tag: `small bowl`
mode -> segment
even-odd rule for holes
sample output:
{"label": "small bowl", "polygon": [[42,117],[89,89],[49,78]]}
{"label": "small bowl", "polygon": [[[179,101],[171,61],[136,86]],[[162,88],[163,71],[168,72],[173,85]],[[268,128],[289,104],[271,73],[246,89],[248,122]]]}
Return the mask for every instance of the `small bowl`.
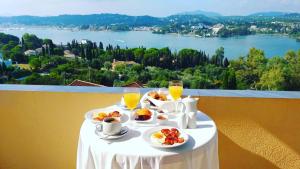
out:
{"label": "small bowl", "polygon": [[168,122],[168,115],[157,115],[156,119],[158,123],[158,124],[162,125],[166,125]]}

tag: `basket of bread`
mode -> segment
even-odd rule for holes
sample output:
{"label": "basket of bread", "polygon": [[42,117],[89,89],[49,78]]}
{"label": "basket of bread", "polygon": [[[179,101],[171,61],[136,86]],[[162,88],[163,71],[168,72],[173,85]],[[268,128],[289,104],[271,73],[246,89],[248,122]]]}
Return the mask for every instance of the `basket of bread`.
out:
{"label": "basket of bread", "polygon": [[159,107],[163,107],[161,106],[168,104],[173,103],[173,101],[169,95],[168,91],[158,90],[160,91],[151,91],[146,94],[147,96],[147,98],[153,106]]}

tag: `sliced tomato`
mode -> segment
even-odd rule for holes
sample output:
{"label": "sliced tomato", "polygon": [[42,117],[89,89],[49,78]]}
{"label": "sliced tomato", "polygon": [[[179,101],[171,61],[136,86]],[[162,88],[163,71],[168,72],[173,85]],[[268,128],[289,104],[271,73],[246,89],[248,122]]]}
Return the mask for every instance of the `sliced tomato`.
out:
{"label": "sliced tomato", "polygon": [[183,143],[184,142],[184,138],[180,137],[182,138],[178,138],[178,143]]}
{"label": "sliced tomato", "polygon": [[169,135],[170,131],[169,129],[162,129],[161,131],[165,136]]}
{"label": "sliced tomato", "polygon": [[172,128],[171,131],[174,132],[179,132],[178,129],[174,128]]}

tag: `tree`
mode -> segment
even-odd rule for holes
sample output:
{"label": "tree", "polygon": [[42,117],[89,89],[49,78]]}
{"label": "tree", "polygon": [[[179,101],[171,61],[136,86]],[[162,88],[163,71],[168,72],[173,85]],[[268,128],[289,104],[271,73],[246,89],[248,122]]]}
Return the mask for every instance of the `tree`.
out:
{"label": "tree", "polygon": [[42,76],[37,73],[33,73],[33,74],[25,78],[22,82],[24,84],[37,84],[35,85],[43,84],[41,77]]}
{"label": "tree", "polygon": [[224,89],[228,89],[229,87],[229,71],[225,71],[224,73],[223,71],[223,78],[222,81],[223,79],[222,88]]}
{"label": "tree", "polygon": [[3,45],[2,47],[0,46],[1,47],[1,51],[4,57],[4,58],[9,59],[11,57],[11,53],[13,53],[10,51],[18,45],[17,43],[13,41],[9,41],[8,44]]}
{"label": "tree", "polygon": [[42,56],[46,56],[46,51],[44,47],[42,47]]}
{"label": "tree", "polygon": [[95,58],[93,59],[92,60],[90,66],[95,69],[101,69],[101,68],[103,65],[103,61],[99,58]]}
{"label": "tree", "polygon": [[104,49],[103,44],[102,42],[99,42],[99,49],[102,50]]}
{"label": "tree", "polygon": [[229,65],[229,62],[227,58],[225,58],[224,61],[224,65],[223,65],[226,69]]}
{"label": "tree", "polygon": [[234,71],[235,70],[230,70],[228,80],[228,89],[233,89],[231,90],[237,89],[236,75]]}
{"label": "tree", "polygon": [[99,81],[97,82],[106,86],[113,86],[114,82],[114,80],[118,78],[118,75],[114,72],[106,70],[103,71],[102,69],[100,72],[99,70],[96,74],[96,79]]}
{"label": "tree", "polygon": [[169,69],[173,68],[172,65],[172,60],[173,60],[171,51],[170,50],[167,46],[166,48],[163,48],[159,50],[160,56],[160,62],[159,66],[163,68],[167,68]]}
{"label": "tree", "polygon": [[149,48],[151,49],[147,49],[145,52],[144,57],[142,61],[142,64],[145,66],[158,66],[160,61],[159,52],[159,50],[155,48]]}
{"label": "tree", "polygon": [[33,74],[25,78],[22,82],[22,83],[27,84],[45,85],[60,85],[62,81],[61,77],[56,74],[44,75],[43,76],[37,73],[33,73]]}
{"label": "tree", "polygon": [[281,90],[283,89],[283,85],[285,78],[284,80],[284,75],[281,69],[279,68],[272,68],[271,70],[265,71],[260,79],[259,83],[257,85],[260,90]]}
{"label": "tree", "polygon": [[110,70],[112,67],[112,66],[111,62],[107,61],[105,62],[104,63],[104,67],[106,70]]}
{"label": "tree", "polygon": [[53,50],[53,54],[56,55],[63,56],[64,54],[64,49],[60,47],[55,47]]}
{"label": "tree", "polygon": [[5,34],[0,32],[0,45],[5,44],[7,44],[11,41],[15,43],[15,44],[19,44],[19,40],[20,42],[19,38],[13,35]]}
{"label": "tree", "polygon": [[216,65],[219,66],[223,66],[224,54],[224,49],[225,48],[221,47],[217,49],[215,53],[212,57],[211,59],[211,63]]}
{"label": "tree", "polygon": [[231,67],[236,71],[237,85],[239,89],[250,89],[248,88],[256,89],[257,84],[260,80],[260,78],[265,70],[268,59],[265,56],[263,51],[258,49],[252,48],[251,48],[248,53],[247,57],[242,57],[237,60],[238,61],[231,62]]}
{"label": "tree", "polygon": [[17,68],[15,69],[14,69],[11,75],[12,75],[12,77],[16,79],[31,75],[32,73],[30,70]]}
{"label": "tree", "polygon": [[145,50],[145,48],[137,48],[133,50],[133,52],[135,59],[134,58],[135,62],[139,63],[143,63],[142,62],[144,56]]}
{"label": "tree", "polygon": [[22,47],[18,46],[15,46],[15,47],[11,49],[10,58],[14,61],[18,62],[19,63],[26,63],[28,59],[23,53],[22,51]]}
{"label": "tree", "polygon": [[183,68],[194,67],[198,65],[204,64],[205,58],[206,58],[205,54],[193,49],[183,49],[179,51],[177,59],[177,66],[178,64],[179,68]]}
{"label": "tree", "polygon": [[147,86],[147,87],[152,88],[158,88],[160,86],[160,82],[155,80],[150,80],[152,81],[148,81]]}
{"label": "tree", "polygon": [[31,68],[32,69],[34,70],[32,71],[36,71],[40,70],[41,66],[41,62],[39,58],[33,57],[35,58],[30,59],[29,64]]}
{"label": "tree", "polygon": [[163,80],[162,82],[161,80],[159,87],[162,88],[167,88],[169,84],[169,82],[165,80]]}
{"label": "tree", "polygon": [[138,78],[138,82],[139,81],[143,83],[146,83],[151,80],[151,76],[149,72],[147,71],[143,71],[139,74]]}
{"label": "tree", "polygon": [[198,77],[193,79],[190,81],[190,88],[193,89],[197,89],[201,88],[200,83],[201,83],[201,79],[202,78]]}
{"label": "tree", "polygon": [[300,89],[300,49],[297,53],[293,51],[288,51],[284,58],[284,59],[287,63],[285,67],[286,68],[285,81],[284,88],[287,90],[294,90],[299,91]]}
{"label": "tree", "polygon": [[43,41],[43,45],[44,43],[46,45],[45,54],[46,52],[49,56],[54,54],[54,50],[55,46],[52,40],[50,39],[44,39]]}
{"label": "tree", "polygon": [[25,50],[31,49],[34,50],[34,49],[42,47],[42,45],[43,41],[36,36],[36,35],[25,33],[22,38],[23,38],[25,47]]}
{"label": "tree", "polygon": [[251,48],[248,55],[247,56],[247,63],[250,68],[257,69],[263,68],[267,62],[267,58],[265,56],[264,51],[258,49],[252,48]]}
{"label": "tree", "polygon": [[4,74],[6,71],[6,66],[4,62],[1,63],[0,61],[0,75],[4,75]]}

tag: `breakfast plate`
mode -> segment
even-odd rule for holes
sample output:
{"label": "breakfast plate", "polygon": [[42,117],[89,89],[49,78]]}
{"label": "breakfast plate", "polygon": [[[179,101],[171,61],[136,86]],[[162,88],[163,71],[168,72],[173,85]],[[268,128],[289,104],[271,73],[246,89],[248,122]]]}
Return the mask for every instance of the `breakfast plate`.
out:
{"label": "breakfast plate", "polygon": [[152,110],[146,109],[148,108],[145,108],[141,109],[136,110],[138,111],[133,112],[133,120],[137,123],[152,123],[154,120],[155,112]]}
{"label": "breakfast plate", "polygon": [[100,131],[96,128],[95,133],[96,135],[100,137],[100,139],[108,140],[112,140],[121,138],[123,137],[128,133],[129,129],[129,128],[125,126],[121,129],[120,133],[119,133],[115,135],[107,135]]}
{"label": "breakfast plate", "polygon": [[103,123],[101,122],[107,117],[113,117],[117,119],[122,123],[126,122],[128,120],[128,116],[125,114],[121,112],[123,111],[119,108],[111,107],[110,108],[106,108],[96,109],[89,111],[85,114],[85,119],[86,119],[91,122],[95,124]]}
{"label": "breakfast plate", "polygon": [[188,142],[189,137],[188,134],[187,134],[181,130],[180,129],[169,126],[159,126],[146,130],[143,134],[143,138],[147,143],[153,147],[158,148],[172,148],[180,146]]}

